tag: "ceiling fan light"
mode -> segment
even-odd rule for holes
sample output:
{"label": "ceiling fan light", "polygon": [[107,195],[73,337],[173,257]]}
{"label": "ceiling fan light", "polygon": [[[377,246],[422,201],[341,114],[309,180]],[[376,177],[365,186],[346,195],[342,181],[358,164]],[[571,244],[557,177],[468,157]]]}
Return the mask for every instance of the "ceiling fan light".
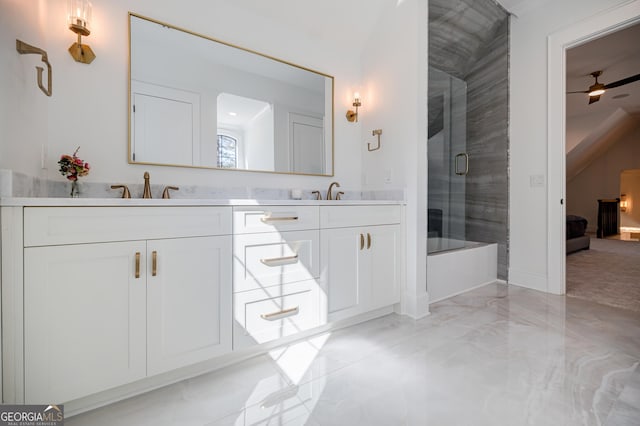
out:
{"label": "ceiling fan light", "polygon": [[596,83],[589,88],[589,92],[588,94],[590,97],[599,96],[605,93],[605,86],[601,83]]}

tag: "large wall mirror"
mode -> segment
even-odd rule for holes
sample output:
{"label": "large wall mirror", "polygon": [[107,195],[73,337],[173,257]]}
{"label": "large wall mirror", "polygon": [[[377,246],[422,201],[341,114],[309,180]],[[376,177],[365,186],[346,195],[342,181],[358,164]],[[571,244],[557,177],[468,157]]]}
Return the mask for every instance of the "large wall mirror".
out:
{"label": "large wall mirror", "polygon": [[129,163],[135,163],[333,176],[333,77],[137,15],[130,13],[130,80]]}

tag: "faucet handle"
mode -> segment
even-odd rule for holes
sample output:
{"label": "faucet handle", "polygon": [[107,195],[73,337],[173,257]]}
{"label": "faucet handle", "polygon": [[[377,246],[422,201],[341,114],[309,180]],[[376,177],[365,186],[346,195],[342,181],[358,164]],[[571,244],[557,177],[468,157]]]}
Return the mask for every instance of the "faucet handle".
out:
{"label": "faucet handle", "polygon": [[123,189],[121,198],[131,198],[130,192],[127,186],[125,185],[111,185],[111,189],[117,189],[121,188]]}
{"label": "faucet handle", "polygon": [[143,199],[151,199],[152,197],[150,186],[150,176],[149,172],[145,172],[143,176],[144,178],[144,182]]}
{"label": "faucet handle", "polygon": [[341,200],[341,196],[345,194],[344,193],[343,191],[339,191],[338,193],[337,191],[336,198],[334,199],[338,200]]}
{"label": "faucet handle", "polygon": [[316,195],[316,200],[322,200],[320,191],[311,191],[313,192],[311,193]]}
{"label": "faucet handle", "polygon": [[170,199],[170,195],[169,190],[179,190],[179,187],[173,186],[166,186],[163,191],[162,196],[163,199]]}

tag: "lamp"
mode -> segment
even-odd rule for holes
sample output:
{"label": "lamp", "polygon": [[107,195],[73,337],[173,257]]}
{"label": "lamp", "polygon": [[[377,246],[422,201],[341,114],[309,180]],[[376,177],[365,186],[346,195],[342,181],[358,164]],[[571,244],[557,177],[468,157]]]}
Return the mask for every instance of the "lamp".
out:
{"label": "lamp", "polygon": [[349,122],[357,122],[358,120],[358,109],[361,105],[360,95],[357,91],[354,94],[353,106],[355,107],[355,112],[352,110],[348,110],[346,114],[346,117]]}
{"label": "lamp", "polygon": [[91,63],[96,57],[90,46],[81,44],[81,37],[90,35],[90,26],[92,6],[88,0],[68,0],[68,7],[67,20],[69,29],[77,34],[77,42],[73,43],[68,50],[75,61],[87,64]]}
{"label": "lamp", "polygon": [[628,203],[627,199],[626,194],[621,194],[620,201],[620,211],[622,212],[626,212],[628,207]]}

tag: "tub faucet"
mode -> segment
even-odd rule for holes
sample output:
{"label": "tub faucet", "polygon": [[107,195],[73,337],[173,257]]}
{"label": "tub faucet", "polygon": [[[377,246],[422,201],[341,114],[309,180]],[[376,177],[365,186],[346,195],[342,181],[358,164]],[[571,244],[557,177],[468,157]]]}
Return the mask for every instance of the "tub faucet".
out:
{"label": "tub faucet", "polygon": [[141,197],[146,199],[147,198],[151,200],[152,196],[150,188],[150,176],[149,172],[145,172],[144,175],[144,182],[145,180],[144,186],[143,197]]}
{"label": "tub faucet", "polygon": [[332,190],[334,186],[339,187],[340,187],[340,184],[337,182],[332,182],[329,187],[328,192],[327,190],[326,200],[333,200]]}

